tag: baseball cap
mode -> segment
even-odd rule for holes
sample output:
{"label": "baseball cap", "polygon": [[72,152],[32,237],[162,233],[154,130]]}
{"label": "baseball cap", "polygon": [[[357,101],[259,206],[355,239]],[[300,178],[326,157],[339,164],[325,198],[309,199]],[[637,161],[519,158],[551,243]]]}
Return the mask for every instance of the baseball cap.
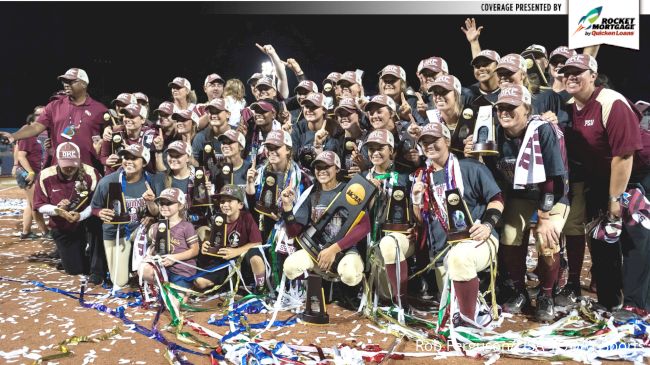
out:
{"label": "baseball cap", "polygon": [[495,51],[491,50],[481,50],[478,55],[472,59],[471,64],[473,66],[481,60],[486,59],[492,62],[499,62],[501,58],[499,54]]}
{"label": "baseball cap", "polygon": [[191,85],[189,81],[185,78],[181,77],[175,77],[169,84],[168,82],[168,87],[172,87],[174,85],[187,88],[189,90],[191,90]]}
{"label": "baseball cap", "polygon": [[256,86],[255,84],[255,88],[258,88],[263,85],[266,86],[276,89],[272,79],[268,77],[263,77],[258,80]]}
{"label": "baseball cap", "polygon": [[292,140],[290,135],[288,132],[281,130],[273,130],[269,132],[263,144],[270,144],[279,147],[285,146],[292,147]]}
{"label": "baseball cap", "polygon": [[270,111],[274,111],[274,109],[277,113],[279,109],[279,107],[276,102],[270,99],[262,99],[252,104],[250,108],[254,111],[256,111],[262,113],[262,114]]}
{"label": "baseball cap", "polygon": [[306,90],[308,92],[312,92],[316,93],[318,92],[318,88],[316,84],[312,81],[308,80],[303,80],[295,87],[294,92],[298,93],[298,89]]}
{"label": "baseball cap", "polygon": [[367,103],[364,109],[365,111],[369,111],[372,105],[376,105],[385,106],[389,107],[391,110],[396,111],[396,105],[393,99],[385,95],[376,95]]}
{"label": "baseball cap", "polygon": [[155,198],[155,202],[159,202],[165,200],[175,203],[179,203],[183,206],[186,202],[186,198],[184,192],[178,188],[167,188],[162,191],[159,196]]}
{"label": "baseball cap", "polygon": [[216,110],[222,111],[227,110],[225,103],[225,100],[221,98],[216,98],[212,100],[207,104],[206,109],[211,108],[218,109]]}
{"label": "baseball cap", "polygon": [[122,113],[131,118],[133,118],[139,116],[143,118],[146,118],[147,110],[147,108],[139,104],[135,103],[136,104],[130,104],[126,106],[126,107],[122,109]]}
{"label": "baseball cap", "polygon": [[136,92],[133,94],[136,99],[136,101],[143,101],[148,104],[149,102],[148,96],[145,94],[141,92]]}
{"label": "baseball cap", "polygon": [[178,110],[171,115],[172,119],[178,121],[192,120],[192,111],[188,110]]}
{"label": "baseball cap", "polygon": [[127,105],[137,103],[137,99],[136,98],[133,94],[129,93],[120,93],[115,99],[111,101],[111,105],[113,105],[113,106],[118,102],[123,103],[121,104]]}
{"label": "baseball cap", "polygon": [[255,73],[247,80],[247,84],[249,84],[249,85],[264,77],[263,74],[259,73]]}
{"label": "baseball cap", "polygon": [[395,65],[387,65],[381,70],[379,74],[381,78],[387,75],[391,75],[396,77],[402,80],[406,80],[406,75],[404,70],[401,66]]}
{"label": "baseball cap", "polygon": [[576,51],[565,46],[560,46],[551,52],[549,60],[550,63],[554,63],[553,60],[558,58],[560,57],[564,57],[565,61],[573,56],[577,54],[577,52]]}
{"label": "baseball cap", "polygon": [[448,73],[449,72],[447,63],[443,58],[439,57],[430,57],[420,61],[417,68],[417,73],[420,73],[423,69],[427,69],[437,73],[442,72]]}
{"label": "baseball cap", "polygon": [[378,129],[371,132],[368,136],[366,140],[366,144],[373,143],[384,145],[388,145],[394,148],[394,137],[391,132],[385,129]]}
{"label": "baseball cap", "polygon": [[529,91],[526,87],[522,85],[507,84],[501,88],[496,104],[507,104],[517,106],[524,104],[530,105],[532,100],[531,95]]}
{"label": "baseball cap", "polygon": [[243,203],[245,198],[241,188],[239,186],[232,184],[225,184],[217,195],[218,199],[228,198],[232,198],[237,200]]}
{"label": "baseball cap", "polygon": [[423,126],[421,130],[421,134],[418,138],[418,142],[425,136],[432,136],[436,138],[444,137],[449,140],[451,139],[451,133],[448,127],[442,123],[438,121],[434,121]]}
{"label": "baseball cap", "polygon": [[89,84],[89,78],[87,74],[83,69],[77,68],[71,68],[66,71],[66,73],[57,77],[58,80],[64,79],[69,81],[80,80],[81,80]]}
{"label": "baseball cap", "polygon": [[225,80],[219,75],[215,73],[213,73],[209,75],[205,78],[204,85],[205,86],[216,81],[221,82],[219,83],[225,84]]}
{"label": "baseball cap", "polygon": [[338,83],[338,82],[342,75],[338,72],[330,72],[327,77],[323,80],[323,84],[325,84],[329,81],[330,81],[334,83]]}
{"label": "baseball cap", "polygon": [[547,58],[547,52],[545,47],[541,45],[533,44],[529,46],[520,54],[523,56],[525,56],[529,54],[533,54],[533,55]]}
{"label": "baseball cap", "polygon": [[461,92],[461,85],[459,80],[455,76],[451,75],[439,75],[434,81],[429,88],[430,92],[435,86],[441,87],[449,91],[455,91],[459,93]]}
{"label": "baseball cap", "polygon": [[132,144],[123,149],[118,152],[118,156],[123,157],[126,153],[136,157],[142,158],[145,162],[145,164],[148,164],[150,160],[150,154],[149,150],[142,145],[138,143]]}
{"label": "baseball cap", "polygon": [[352,84],[358,84],[356,76],[356,73],[353,71],[347,71],[342,74],[341,74],[339,78],[336,82],[339,83],[342,81],[344,81],[348,82]]}
{"label": "baseball cap", "polygon": [[75,144],[71,142],[65,142],[58,145],[56,151],[57,162],[58,166],[63,167],[76,167],[80,166],[81,160],[79,147]]}
{"label": "baseball cap", "polygon": [[578,54],[571,57],[566,61],[564,66],[557,72],[563,73],[572,68],[577,68],[583,70],[590,70],[597,73],[598,67],[597,60],[590,55],[586,54]]}
{"label": "baseball cap", "polygon": [[310,92],[305,98],[302,102],[301,105],[303,105],[307,103],[311,104],[317,107],[322,107],[320,108],[326,109],[325,97],[323,94],[315,92]]}
{"label": "baseball cap", "polygon": [[344,109],[351,113],[357,112],[359,110],[357,105],[354,99],[352,98],[341,98],[338,105],[335,109],[334,111],[336,114],[339,110]]}
{"label": "baseball cap", "polygon": [[173,103],[166,101],[160,104],[158,108],[154,110],[154,113],[158,113],[161,112],[166,113],[166,114],[171,116],[173,113],[174,107]]}
{"label": "baseball cap", "polygon": [[218,140],[222,142],[226,139],[233,141],[237,141],[242,147],[243,148],[245,148],[246,144],[246,140],[244,135],[236,130],[235,129],[231,129],[229,130],[228,130],[224,133],[218,136]]}
{"label": "baseball cap", "polygon": [[166,152],[170,150],[172,150],[182,154],[190,155],[192,154],[190,145],[182,141],[174,141],[168,145]]}
{"label": "baseball cap", "polygon": [[501,58],[497,66],[497,70],[502,68],[510,71],[514,73],[518,71],[526,72],[527,69],[525,59],[521,55],[512,53],[514,54],[509,54]]}
{"label": "baseball cap", "polygon": [[340,169],[341,168],[341,164],[340,159],[338,155],[332,151],[324,151],[318,154],[318,155],[312,163],[312,167],[313,166],[317,163],[316,162],[320,161],[328,165],[329,166],[335,166]]}

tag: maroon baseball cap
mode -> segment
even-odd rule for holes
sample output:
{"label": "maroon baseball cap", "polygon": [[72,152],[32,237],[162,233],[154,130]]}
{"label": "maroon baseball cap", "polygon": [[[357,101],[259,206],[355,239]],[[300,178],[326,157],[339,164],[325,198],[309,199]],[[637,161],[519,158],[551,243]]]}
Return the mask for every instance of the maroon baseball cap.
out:
{"label": "maroon baseball cap", "polygon": [[527,69],[525,59],[521,55],[512,53],[505,56],[501,58],[497,65],[497,69],[506,69],[514,73],[518,71],[526,72]]}
{"label": "maroon baseball cap", "polygon": [[443,137],[449,140],[451,139],[451,132],[447,126],[438,121],[433,122],[429,123],[422,127],[421,134],[418,138],[418,142],[425,136],[431,136],[437,138]]}
{"label": "maroon baseball cap", "polygon": [[281,130],[273,130],[269,132],[263,144],[270,144],[279,147],[286,146],[290,148],[292,147],[292,140],[290,135],[288,132]]}
{"label": "maroon baseball cap", "polygon": [[213,74],[208,75],[205,80],[204,82],[204,86],[214,82],[218,82],[222,84],[225,84],[225,80],[219,75],[215,73],[211,73]]}
{"label": "maroon baseball cap", "polygon": [[571,68],[577,68],[583,70],[590,70],[597,73],[598,65],[596,59],[591,56],[587,54],[578,54],[571,57],[566,61],[564,66],[557,72],[563,73]]}
{"label": "maroon baseball cap", "polygon": [[181,110],[174,112],[171,116],[172,119],[177,121],[181,121],[192,120],[192,111],[188,110]]}
{"label": "maroon baseball cap", "polygon": [[160,104],[158,108],[154,110],[154,113],[158,113],[161,112],[166,113],[166,114],[171,116],[173,113],[174,107],[173,103],[166,101]]}
{"label": "maroon baseball cap", "polygon": [[387,75],[391,75],[396,77],[402,80],[406,80],[406,74],[404,70],[401,66],[395,65],[387,65],[381,70],[379,74],[380,78],[381,78]]}
{"label": "maroon baseball cap", "polygon": [[531,95],[529,91],[525,86],[521,85],[516,85],[508,83],[503,88],[502,86],[496,104],[505,104],[517,106],[524,104],[530,105],[532,100]]}
{"label": "maroon baseball cap", "polygon": [[533,44],[529,46],[521,53],[522,57],[530,54],[534,54],[533,55],[546,58],[547,56],[547,52],[545,47],[541,45],[535,44]]}
{"label": "maroon baseball cap", "polygon": [[345,71],[336,82],[339,83],[342,81],[346,81],[352,84],[358,84],[356,77],[356,73],[353,71]]}
{"label": "maroon baseball cap", "polygon": [[147,95],[141,92],[136,92],[133,94],[137,101],[144,101],[147,105],[149,102],[149,100]]}
{"label": "maroon baseball cap", "polygon": [[186,201],[186,197],[184,192],[178,188],[167,188],[162,191],[159,196],[155,198],[155,202],[159,202],[162,200],[166,200],[175,203],[179,203],[182,205],[184,205]]}
{"label": "maroon baseball cap", "polygon": [[318,154],[318,155],[312,163],[312,167],[313,166],[317,163],[316,162],[320,161],[328,165],[329,166],[335,166],[340,169],[341,168],[341,164],[339,156],[334,152],[332,151],[324,151]]}
{"label": "maroon baseball cap", "polygon": [[188,89],[189,90],[191,90],[191,85],[189,81],[185,78],[181,77],[175,77],[172,81],[168,83],[168,87],[173,87],[171,86],[175,85],[179,87],[184,87]]}
{"label": "maroon baseball cap", "polygon": [[133,94],[129,93],[120,93],[115,99],[111,101],[111,105],[113,105],[113,106],[118,102],[123,103],[121,104],[127,105],[137,103],[137,99],[136,98]]}
{"label": "maroon baseball cap", "polygon": [[315,92],[310,92],[303,100],[301,104],[303,105],[307,103],[311,104],[317,107],[322,107],[320,108],[326,109],[325,97],[323,94]]}
{"label": "maroon baseball cap", "polygon": [[258,88],[263,85],[276,89],[272,79],[268,77],[263,77],[258,80],[256,85],[255,88]]}
{"label": "maroon baseball cap", "polygon": [[123,157],[126,153],[136,157],[141,158],[145,161],[145,164],[148,164],[150,159],[150,153],[148,148],[145,148],[142,144],[137,143],[129,145],[123,149],[118,152],[118,156]]}
{"label": "maroon baseball cap", "polygon": [[247,84],[253,84],[251,83],[256,82],[260,79],[264,77],[263,74],[259,73],[255,73],[247,80]]}
{"label": "maroon baseball cap", "polygon": [[130,104],[123,108],[122,111],[123,114],[131,118],[134,118],[139,116],[143,118],[146,118],[146,114],[147,112],[146,108],[139,104],[135,103],[136,104]]}
{"label": "maroon baseball cap", "polygon": [[182,154],[188,155],[192,154],[190,145],[185,142],[177,140],[169,144],[166,151],[172,150]]}
{"label": "maroon baseball cap", "polygon": [[234,129],[229,129],[224,133],[218,136],[218,140],[222,142],[226,139],[237,142],[243,147],[241,148],[245,148],[246,144],[246,140],[244,135],[240,132]]}
{"label": "maroon baseball cap", "polygon": [[[559,62],[558,58],[560,57],[564,57],[564,61],[565,61],[573,56],[577,54],[577,52],[576,51],[565,46],[561,46],[553,50],[550,55],[549,62],[553,64],[554,63],[558,63]],[[554,58],[555,59],[557,60],[554,62]]]}
{"label": "maroon baseball cap", "polygon": [[66,71],[66,73],[57,77],[58,80],[64,79],[70,81],[80,80],[85,81],[88,85],[89,83],[89,78],[87,74],[83,69],[77,68],[71,68]]}
{"label": "maroon baseball cap", "polygon": [[254,111],[258,112],[261,114],[272,111],[276,110],[273,105],[269,102],[268,101],[260,100],[260,101],[253,103],[250,108]]}
{"label": "maroon baseball cap", "polygon": [[388,106],[391,110],[395,111],[397,110],[395,102],[392,98],[385,95],[376,95],[367,103],[365,107],[365,111],[369,111],[372,105]]}
{"label": "maroon baseball cap", "polygon": [[305,90],[308,92],[318,93],[318,88],[316,84],[312,81],[308,80],[303,80],[295,87],[294,92],[296,92],[297,93],[299,89]]}
{"label": "maroon baseball cap", "polygon": [[71,142],[64,142],[59,145],[56,150],[57,164],[61,167],[76,167],[80,166],[81,162],[81,156],[79,147],[75,144]]}
{"label": "maroon baseball cap", "polygon": [[225,100],[221,98],[216,98],[212,100],[207,104],[206,109],[209,108],[213,108],[219,110],[217,111],[222,111],[227,110],[225,103]]}
{"label": "maroon baseball cap", "polygon": [[455,91],[459,93],[461,92],[461,85],[459,80],[455,76],[451,75],[439,75],[434,81],[429,88],[429,92],[430,91],[437,86],[449,91]]}
{"label": "maroon baseball cap", "polygon": [[423,69],[427,69],[437,73],[442,72],[448,73],[449,72],[447,63],[443,58],[439,57],[430,57],[420,61],[417,68],[417,73],[420,73]]}
{"label": "maroon baseball cap", "polygon": [[323,84],[327,83],[327,81],[330,81],[337,84],[342,75],[338,72],[332,72],[323,80]]}
{"label": "maroon baseball cap", "polygon": [[485,59],[489,60],[491,62],[499,62],[501,58],[499,54],[495,51],[485,49],[487,50],[484,50],[480,51],[478,55],[472,59],[471,64],[473,67],[479,61]]}
{"label": "maroon baseball cap", "polygon": [[344,109],[351,113],[353,113],[359,111],[358,107],[354,99],[352,98],[343,98],[339,100],[339,105],[335,108],[334,112],[337,113],[339,110]]}
{"label": "maroon baseball cap", "polygon": [[365,143],[367,144],[371,143],[375,143],[383,145],[388,145],[394,148],[394,138],[393,134],[389,131],[385,129],[378,129],[371,132],[368,136]]}

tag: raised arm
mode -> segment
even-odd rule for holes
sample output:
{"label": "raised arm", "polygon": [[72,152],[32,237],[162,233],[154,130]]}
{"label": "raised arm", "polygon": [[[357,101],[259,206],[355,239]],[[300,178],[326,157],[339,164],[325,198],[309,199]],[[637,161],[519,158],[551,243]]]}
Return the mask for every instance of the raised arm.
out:
{"label": "raised arm", "polygon": [[465,35],[470,45],[472,55],[472,59],[476,57],[480,53],[481,49],[479,39],[483,27],[481,26],[477,28],[475,18],[467,18],[465,21],[465,27],[461,27],[461,29]]}

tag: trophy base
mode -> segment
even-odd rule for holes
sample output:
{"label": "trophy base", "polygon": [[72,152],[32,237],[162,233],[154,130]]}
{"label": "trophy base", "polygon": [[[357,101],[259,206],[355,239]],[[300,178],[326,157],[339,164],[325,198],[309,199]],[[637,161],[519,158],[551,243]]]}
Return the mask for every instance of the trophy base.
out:
{"label": "trophy base", "polygon": [[277,209],[270,208],[263,205],[260,205],[256,204],[254,208],[255,211],[265,216],[271,217],[273,213],[277,214]]}
{"label": "trophy base", "polygon": [[487,141],[489,142],[479,143],[475,144],[472,151],[469,153],[473,154],[477,154],[483,156],[483,155],[487,156],[491,156],[498,155],[499,153],[496,147],[496,143],[493,141]]}
{"label": "trophy base", "polygon": [[329,324],[329,315],[326,313],[306,313],[304,312],[299,315],[300,319],[305,322],[312,324]]}
{"label": "trophy base", "polygon": [[452,147],[450,147],[450,149],[452,152],[459,153],[464,153],[464,149]]}
{"label": "trophy base", "polygon": [[[304,312],[299,315],[302,320],[308,323],[317,324],[329,324],[329,316],[326,312],[324,293],[322,286],[322,278],[311,274],[307,279],[307,293]],[[312,298],[317,297],[319,311],[317,312],[312,311]]]}
{"label": "trophy base", "polygon": [[110,222],[104,223],[107,224],[115,224],[113,225],[127,224],[131,222],[131,219],[129,215],[123,215],[121,216],[115,216]]}
{"label": "trophy base", "polygon": [[382,231],[387,232],[393,232],[402,233],[406,234],[406,233],[411,227],[411,225],[407,224],[400,223],[396,224],[392,223],[384,223],[382,226]]}
{"label": "trophy base", "polygon": [[455,243],[461,241],[470,239],[470,234],[468,230],[464,231],[454,232],[449,232],[447,236],[447,242],[450,243]]}

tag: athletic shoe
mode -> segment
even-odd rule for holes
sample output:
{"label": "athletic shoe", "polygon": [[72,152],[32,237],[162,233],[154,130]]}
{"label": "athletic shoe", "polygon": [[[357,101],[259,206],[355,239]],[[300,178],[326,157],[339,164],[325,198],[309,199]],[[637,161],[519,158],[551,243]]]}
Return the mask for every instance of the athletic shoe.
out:
{"label": "athletic shoe", "polygon": [[502,306],[504,312],[514,314],[519,314],[530,304],[530,300],[527,292],[524,288],[523,290],[518,290],[512,295],[506,301]]}
{"label": "athletic shoe", "polygon": [[567,283],[554,298],[555,305],[565,307],[572,306],[576,304],[581,293],[579,286],[572,283]]}
{"label": "athletic shoe", "polygon": [[27,233],[21,233],[20,235],[20,239],[23,240],[33,240],[41,238],[41,237],[31,232]]}
{"label": "athletic shoe", "polygon": [[535,317],[538,322],[548,322],[553,321],[555,317],[554,306],[553,298],[545,294],[541,294],[537,299],[537,306],[535,314]]}

